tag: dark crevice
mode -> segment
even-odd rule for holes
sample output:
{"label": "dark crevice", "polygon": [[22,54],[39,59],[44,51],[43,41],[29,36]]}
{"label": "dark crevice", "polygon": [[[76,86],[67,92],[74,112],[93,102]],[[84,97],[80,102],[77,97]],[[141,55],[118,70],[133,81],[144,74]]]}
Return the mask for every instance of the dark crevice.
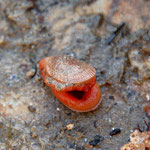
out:
{"label": "dark crevice", "polygon": [[81,100],[83,97],[85,93],[84,91],[80,91],[75,90],[67,92],[69,94],[76,98],[76,99]]}

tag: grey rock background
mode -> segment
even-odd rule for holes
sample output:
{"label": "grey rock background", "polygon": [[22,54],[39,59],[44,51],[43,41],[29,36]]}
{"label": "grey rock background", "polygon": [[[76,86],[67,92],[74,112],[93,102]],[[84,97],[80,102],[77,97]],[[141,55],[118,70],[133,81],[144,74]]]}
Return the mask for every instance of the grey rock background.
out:
{"label": "grey rock background", "polygon": [[[83,1],[75,0],[22,0],[18,1],[14,0],[0,0],[0,82],[0,150],[47,150],[51,149],[62,150],[70,149],[81,150],[87,149],[92,150],[119,150],[122,145],[128,142],[129,134],[139,125],[144,131],[146,127],[143,120],[150,121],[143,111],[143,105],[147,103],[150,99],[150,44],[150,1],[130,0],[125,1],[115,0],[87,0]],[[48,87],[44,85],[38,70],[38,62],[46,56],[54,55],[67,54],[84,61],[96,68],[98,82],[101,87],[102,97],[102,102],[99,108],[94,111],[86,113],[78,113],[70,110],[57,100]],[[88,144],[97,134],[103,136],[104,140],[99,143],[94,147]],[[108,42],[118,28],[125,21],[125,26],[116,34],[114,39],[108,45]],[[121,128],[121,133],[111,137],[109,134],[113,128]],[[74,128],[70,130],[65,129],[67,124],[74,124]]]}

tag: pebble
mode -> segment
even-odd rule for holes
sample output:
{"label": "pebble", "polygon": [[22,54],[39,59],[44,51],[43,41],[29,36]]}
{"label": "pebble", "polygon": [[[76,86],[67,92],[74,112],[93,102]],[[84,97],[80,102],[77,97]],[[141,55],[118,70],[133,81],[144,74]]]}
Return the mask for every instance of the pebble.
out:
{"label": "pebble", "polygon": [[100,135],[96,135],[95,137],[94,135],[94,140],[89,141],[89,145],[95,146],[100,142],[104,140],[104,137]]}
{"label": "pebble", "polygon": [[60,111],[60,108],[57,107],[56,110],[59,111]]}
{"label": "pebble", "polygon": [[116,135],[117,134],[121,133],[121,130],[118,128],[116,128],[112,130],[109,134],[112,136]]}
{"label": "pebble", "polygon": [[35,112],[36,110],[36,108],[34,106],[30,105],[29,104],[28,109],[30,112]]}
{"label": "pebble", "polygon": [[31,130],[29,131],[34,132],[36,127],[33,127],[29,129]]}
{"label": "pebble", "polygon": [[111,95],[110,94],[109,99],[114,100],[115,99],[113,95]]}
{"label": "pebble", "polygon": [[34,138],[34,139],[38,137],[38,134],[34,133],[32,133],[32,138]]}
{"label": "pebble", "polygon": [[27,73],[26,71],[26,76],[28,77],[32,77],[34,75],[35,71],[33,69],[29,70]]}
{"label": "pebble", "polygon": [[74,124],[70,124],[66,125],[67,130],[72,130],[74,126]]}
{"label": "pebble", "polygon": [[146,100],[149,101],[150,101],[150,95],[148,94],[146,94]]}
{"label": "pebble", "polygon": [[84,142],[87,142],[88,141],[87,138],[84,138]]}

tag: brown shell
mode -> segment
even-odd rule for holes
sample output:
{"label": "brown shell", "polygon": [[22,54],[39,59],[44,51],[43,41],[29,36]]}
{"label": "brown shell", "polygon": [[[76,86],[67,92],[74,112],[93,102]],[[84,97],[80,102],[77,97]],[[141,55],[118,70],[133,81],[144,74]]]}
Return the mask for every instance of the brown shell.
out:
{"label": "brown shell", "polygon": [[53,56],[49,57],[48,64],[47,62],[46,68],[48,75],[52,78],[60,82],[65,83],[73,83],[73,84],[77,83],[81,83],[89,80],[95,76],[96,74],[96,70],[91,66],[81,61],[77,60],[70,56],[64,55],[63,56],[59,56],[55,57]]}

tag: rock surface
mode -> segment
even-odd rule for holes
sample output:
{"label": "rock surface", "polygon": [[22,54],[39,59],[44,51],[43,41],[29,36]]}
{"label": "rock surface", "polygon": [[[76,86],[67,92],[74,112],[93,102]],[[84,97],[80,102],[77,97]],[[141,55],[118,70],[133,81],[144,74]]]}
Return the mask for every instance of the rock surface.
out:
{"label": "rock surface", "polygon": [[[72,149],[117,150],[128,141],[128,137],[131,131],[139,124],[142,129],[146,129],[143,120],[150,121],[148,116],[143,111],[143,106],[148,103],[150,92],[150,70],[149,66],[150,58],[149,52],[150,34],[150,1],[146,0],[128,0],[124,1],[118,0],[49,0],[0,0],[0,91],[0,149],[43,150],[55,149],[60,150]],[[99,108],[92,112],[86,113],[77,113],[68,109],[59,102],[54,96],[49,88],[43,84],[38,68],[39,61],[46,56],[57,55],[59,54],[67,54],[84,61],[89,64],[95,67],[98,82],[101,87],[102,97],[102,102]],[[102,136],[104,140],[100,142],[93,148],[89,143],[98,134]],[[109,135],[113,128],[119,128],[122,132],[112,137]],[[75,126],[70,130],[66,130],[67,124],[72,124]],[[30,78],[32,74],[28,74],[30,70],[34,70],[34,75]]]}
{"label": "rock surface", "polygon": [[134,132],[130,134],[130,141],[132,142],[128,142],[130,143],[124,145],[121,149],[122,150],[149,150],[150,148],[150,131],[146,132],[141,132],[137,130],[134,131]]}

